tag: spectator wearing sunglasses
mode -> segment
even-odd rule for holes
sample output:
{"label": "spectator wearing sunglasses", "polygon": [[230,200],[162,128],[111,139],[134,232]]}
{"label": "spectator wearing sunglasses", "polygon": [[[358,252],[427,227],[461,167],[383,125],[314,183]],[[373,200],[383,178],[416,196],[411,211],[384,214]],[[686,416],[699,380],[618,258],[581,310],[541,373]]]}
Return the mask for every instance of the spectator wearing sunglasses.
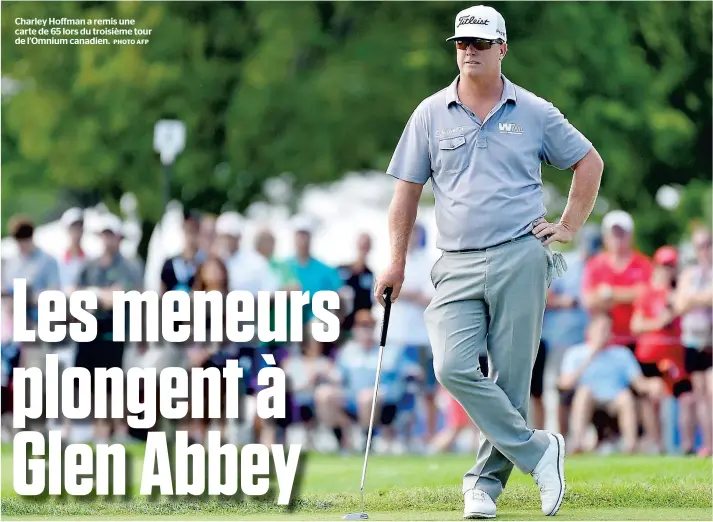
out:
{"label": "spectator wearing sunglasses", "polygon": [[[432,181],[438,237],[436,246],[444,251],[431,272],[436,294],[424,313],[434,357],[435,376],[488,437],[480,447],[476,462],[463,478],[464,517],[495,517],[497,501],[514,467],[531,475],[540,488],[542,512],[552,516],[559,510],[564,494],[564,440],[561,435],[527,426],[532,370],[539,344],[548,287],[555,274],[562,275],[566,267],[561,255],[549,249],[552,242],[569,243],[586,221],[594,205],[604,164],[589,140],[571,124],[553,104],[511,82],[502,73],[502,63],[508,52],[506,24],[501,14],[491,7],[479,5],[460,11],[455,18],[455,34],[447,39],[455,43],[455,63],[460,73],[450,85],[422,101],[409,118],[386,172],[397,179],[390,211],[391,258],[389,267],[380,275],[374,293],[382,306],[385,287],[393,288],[392,299],[398,300],[404,278],[408,245],[424,183]],[[566,210],[558,222],[547,222],[541,175],[542,162],[563,170],[576,170]],[[485,377],[476,360],[487,344],[492,380]]]}

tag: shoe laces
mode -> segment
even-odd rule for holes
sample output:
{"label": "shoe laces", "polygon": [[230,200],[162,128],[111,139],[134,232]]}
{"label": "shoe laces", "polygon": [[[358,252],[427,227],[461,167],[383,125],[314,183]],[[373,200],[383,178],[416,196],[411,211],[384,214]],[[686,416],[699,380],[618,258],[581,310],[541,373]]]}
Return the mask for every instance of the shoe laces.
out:
{"label": "shoe laces", "polygon": [[535,481],[538,486],[540,493],[544,493],[546,488],[544,483],[540,481],[540,474],[538,473],[534,473],[533,471],[532,475]]}

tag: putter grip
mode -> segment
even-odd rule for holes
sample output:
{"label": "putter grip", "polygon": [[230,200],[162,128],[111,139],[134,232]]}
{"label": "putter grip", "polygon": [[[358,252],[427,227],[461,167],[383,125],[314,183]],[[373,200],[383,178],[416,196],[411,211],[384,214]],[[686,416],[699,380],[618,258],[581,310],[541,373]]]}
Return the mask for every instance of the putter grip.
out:
{"label": "putter grip", "polygon": [[380,346],[385,346],[386,342],[387,333],[391,307],[391,302],[392,288],[388,286],[385,290],[384,295],[385,306],[381,332]]}

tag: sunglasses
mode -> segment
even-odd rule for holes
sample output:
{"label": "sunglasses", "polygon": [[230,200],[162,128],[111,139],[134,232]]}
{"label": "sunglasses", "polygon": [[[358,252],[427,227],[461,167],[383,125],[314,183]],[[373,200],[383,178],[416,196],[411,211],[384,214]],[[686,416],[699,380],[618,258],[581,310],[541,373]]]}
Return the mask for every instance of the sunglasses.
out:
{"label": "sunglasses", "polygon": [[456,48],[459,50],[466,50],[471,44],[478,50],[488,50],[495,44],[502,44],[503,40],[500,39],[492,40],[476,38],[463,38],[455,41]]}

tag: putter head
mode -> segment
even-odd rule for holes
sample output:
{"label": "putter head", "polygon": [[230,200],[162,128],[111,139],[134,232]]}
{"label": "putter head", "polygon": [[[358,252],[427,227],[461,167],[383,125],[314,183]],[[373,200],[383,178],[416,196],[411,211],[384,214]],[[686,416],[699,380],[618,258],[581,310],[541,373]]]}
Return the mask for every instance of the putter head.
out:
{"label": "putter head", "polygon": [[347,514],[342,518],[345,520],[368,520],[368,515],[364,512],[360,512],[362,513],[353,513]]}

